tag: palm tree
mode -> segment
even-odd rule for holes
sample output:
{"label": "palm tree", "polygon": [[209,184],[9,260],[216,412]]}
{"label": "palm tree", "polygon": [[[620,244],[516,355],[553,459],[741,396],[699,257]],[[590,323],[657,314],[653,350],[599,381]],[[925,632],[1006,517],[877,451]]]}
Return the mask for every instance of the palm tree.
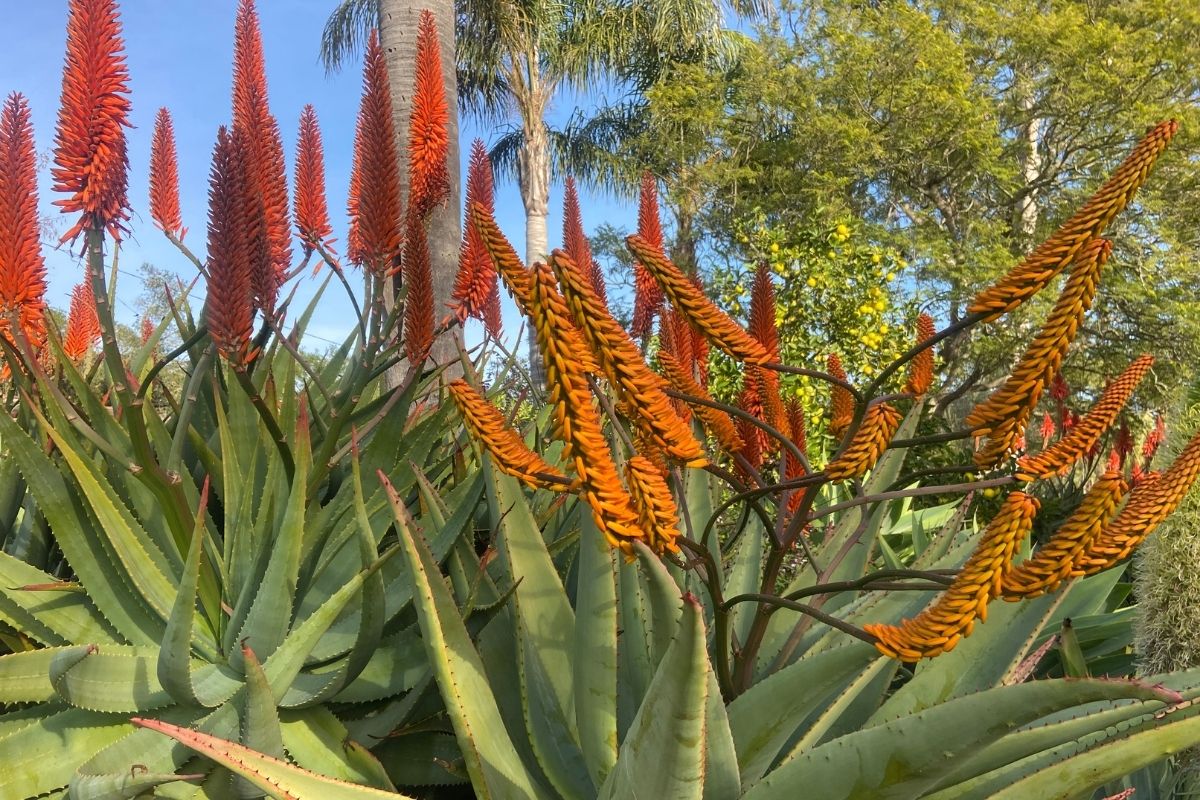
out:
{"label": "palm tree", "polygon": [[[526,214],[526,257],[529,264],[543,258],[550,248],[546,226],[552,165],[556,153],[545,117],[552,101],[563,87],[586,88],[604,79],[635,89],[649,84],[663,63],[700,54],[729,54],[737,40],[725,28],[722,0],[457,0],[457,98],[464,112],[501,123],[515,116],[513,132],[492,151],[497,168],[514,167]],[[326,26],[322,53],[327,65],[335,65],[357,46],[377,13],[399,15],[399,8],[420,5],[406,0],[344,0]],[[760,13],[770,5],[763,0],[736,0],[731,4],[738,13]],[[539,385],[538,364],[531,340],[531,368]]]}

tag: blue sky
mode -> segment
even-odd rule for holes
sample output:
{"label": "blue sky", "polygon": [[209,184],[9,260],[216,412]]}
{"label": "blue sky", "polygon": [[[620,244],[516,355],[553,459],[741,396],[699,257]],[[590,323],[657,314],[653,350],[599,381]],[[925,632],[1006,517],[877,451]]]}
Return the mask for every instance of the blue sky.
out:
{"label": "blue sky", "polygon": [[[130,238],[122,245],[117,315],[120,322],[137,323],[131,303],[143,289],[134,276],[144,260],[172,270],[190,282],[196,270],[155,228],[148,214],[148,163],[155,113],[165,105],[173,116],[178,150],[182,212],[189,230],[185,242],[202,257],[206,238],[207,178],[217,127],[229,121],[233,31],[237,0],[170,2],[166,0],[123,0],[120,4],[132,90],[129,191],[133,214]],[[303,105],[311,102],[318,112],[325,148],[327,193],[336,236],[344,246],[345,230],[344,207],[361,81],[361,64],[358,60],[327,76],[318,58],[321,30],[337,0],[258,0],[272,111],[280,122],[291,171],[298,118]],[[0,51],[0,92],[22,91],[31,103],[38,154],[52,153],[65,41],[67,0],[28,0],[6,3],[6,44]],[[82,262],[65,248],[44,247],[49,276],[49,303],[66,307],[71,287],[82,278]],[[592,194],[582,191],[585,227],[589,231],[603,222],[627,226],[636,224],[636,201]],[[324,339],[340,341],[349,328],[349,303],[332,290],[323,299],[312,326],[314,348]],[[519,193],[512,183],[498,185],[497,218],[519,251],[523,250],[524,218]],[[479,136],[490,145],[503,131],[463,120],[464,155],[472,138]],[[549,228],[554,245],[561,230],[562,184],[553,187]],[[44,214],[56,217],[48,167],[42,170],[38,185]],[[552,118],[568,117],[577,101],[560,97]],[[514,332],[520,321],[506,296],[505,328]],[[473,322],[467,339],[479,336]]]}

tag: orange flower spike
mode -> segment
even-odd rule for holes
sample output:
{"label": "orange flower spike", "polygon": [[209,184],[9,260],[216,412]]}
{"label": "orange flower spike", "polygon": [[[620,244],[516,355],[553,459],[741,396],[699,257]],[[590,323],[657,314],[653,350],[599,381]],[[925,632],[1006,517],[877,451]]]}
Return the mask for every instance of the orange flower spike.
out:
{"label": "orange flower spike", "polygon": [[825,467],[825,471],[831,480],[839,480],[859,478],[875,465],[889,445],[903,419],[900,412],[887,403],[878,403],[869,407],[857,432],[845,450]]}
{"label": "orange flower spike", "polygon": [[78,362],[88,354],[93,345],[101,339],[101,329],[93,296],[89,285],[85,282],[76,285],[73,289],[66,329],[63,341],[63,349],[68,358]]}
{"label": "orange flower spike", "polygon": [[396,137],[384,53],[373,30],[368,39],[365,56],[363,87],[356,138],[355,169],[352,173],[350,206],[352,225],[352,233],[349,244],[364,265],[379,277],[392,273],[399,259],[402,234],[401,225],[400,170],[396,147]]}
{"label": "orange flower spike", "polygon": [[408,143],[410,185],[409,196],[409,211],[423,218],[436,206],[445,202],[449,196],[449,180],[447,164],[449,138],[447,130],[449,115],[435,18],[429,10],[423,10],[420,15],[416,40],[415,73]]}
{"label": "orange flower spike", "polygon": [[70,0],[65,63],[55,142],[53,175],[54,191],[65,193],[69,197],[54,202],[64,213],[81,215],[59,241],[74,240],[82,231],[105,229],[115,238],[120,238],[129,215],[127,188],[128,155],[124,128],[129,127],[129,76],[124,53],[116,0]]}
{"label": "orange flower spike", "polygon": [[592,289],[603,305],[608,305],[606,287],[601,266],[593,259],[589,241],[584,232],[575,180],[569,175],[566,180],[566,187],[564,203],[563,247],[577,266],[586,273]]}
{"label": "orange flower spike", "polygon": [[587,277],[565,251],[556,249],[551,256],[551,265],[559,281],[565,301],[586,344],[596,357],[602,371],[621,399],[628,405],[634,422],[659,447],[672,457],[699,468],[707,463],[702,446],[693,436],[689,427],[676,414],[662,389],[665,383],[647,367],[637,346],[611,315],[595,294]]}
{"label": "orange flower spike", "polygon": [[326,199],[323,145],[318,121],[314,107],[310,104],[304,107],[300,117],[294,173],[293,216],[297,232],[307,249],[326,240],[332,233]]}
{"label": "orange flower spike", "polygon": [[404,263],[404,278],[407,289],[404,311],[404,344],[409,363],[414,365],[422,363],[429,354],[434,339],[434,306],[429,246],[424,224],[414,216],[410,214],[406,237]]}
{"label": "orange flower spike", "polygon": [[566,303],[558,293],[552,273],[547,265],[539,263],[530,279],[530,308],[533,331],[546,366],[547,384],[555,420],[556,434],[565,444],[564,457],[572,462],[585,500],[591,508],[596,525],[612,545],[621,549],[628,556],[633,554],[630,543],[633,539],[646,539],[628,492],[622,484],[601,426],[601,420],[586,382],[585,375],[569,341],[570,323]]}
{"label": "orange flower spike", "polygon": [[36,159],[29,106],[23,95],[14,92],[6,100],[0,113],[0,336],[8,329],[10,316],[15,313],[25,336],[34,347],[40,346],[44,336],[44,295],[46,288],[46,270],[40,247],[36,168]]}
{"label": "orange flower spike", "polygon": [[[496,270],[504,281],[522,314],[532,317],[532,281],[531,274],[497,225],[492,214],[479,203],[473,203],[470,207],[470,218],[480,236]],[[598,374],[600,369],[590,351],[584,344],[581,333],[572,325],[568,324],[569,329],[566,335],[567,347],[579,361],[585,373]]]}
{"label": "orange flower spike", "polygon": [[1170,466],[1155,479],[1150,472],[1130,493],[1128,501],[1117,515],[1090,544],[1078,561],[1075,575],[1090,575],[1124,560],[1165,519],[1178,507],[1200,474],[1200,433],[1196,433]]}
{"label": "orange flower spike", "polygon": [[[909,363],[909,375],[904,388],[905,392],[919,396],[927,393],[933,382],[934,366],[934,352],[932,347],[928,347],[919,352]],[[933,319],[929,314],[923,313],[917,317],[917,344],[923,343],[933,338],[936,332]]]}
{"label": "orange flower spike", "polygon": [[713,344],[734,358],[752,364],[769,364],[772,356],[748,332],[712,303],[690,278],[686,276],[659,250],[637,235],[626,238],[627,246],[659,283],[665,295],[678,310]]}
{"label": "orange flower spike", "polygon": [[240,130],[229,133],[223,126],[218,132],[210,175],[206,314],[210,333],[221,354],[237,367],[244,366],[250,359],[249,346],[252,333],[253,317],[251,271],[252,232],[242,224],[242,209],[246,197],[251,191],[245,171]]}
{"label": "orange flower spike", "polygon": [[[845,388],[834,383],[831,387],[831,396],[830,431],[834,438],[840,440],[846,433],[854,417],[855,403],[853,394]],[[830,354],[827,363],[827,372],[836,379],[844,382],[849,379],[837,354]]]}
{"label": "orange flower spike", "polygon": [[864,626],[864,630],[877,637],[876,648],[885,655],[910,662],[939,655],[952,649],[960,639],[971,634],[976,620],[986,621],[986,605],[1000,593],[1004,575],[1012,568],[1011,562],[1018,545],[1030,532],[1039,507],[1037,499],[1018,491],[1010,494],[983,534],[976,549],[943,594],[917,616],[895,625],[873,623]]}
{"label": "orange flower spike", "polygon": [[1108,240],[1097,239],[1088,245],[1072,273],[1048,318],[1003,385],[986,400],[978,404],[966,417],[965,424],[978,434],[990,437],[988,443],[976,453],[975,462],[981,466],[991,466],[998,462],[1023,433],[1028,421],[1044,390],[1058,373],[1063,360],[1097,291],[1100,271],[1111,253],[1112,247]]}
{"label": "orange flower spike", "polygon": [[[460,322],[471,316],[484,316],[484,310],[490,303],[490,297],[496,289],[497,277],[491,258],[477,229],[470,216],[471,204],[479,202],[490,215],[494,212],[494,185],[490,160],[482,140],[476,138],[472,145],[466,189],[466,222],[460,249],[458,270],[451,300],[451,306]],[[498,328],[495,332],[489,327],[489,334],[498,335]]]}
{"label": "orange flower spike", "polygon": [[143,316],[140,322],[139,334],[142,344],[147,344],[150,340],[156,330],[156,326],[149,317]]}
{"label": "orange flower spike", "polygon": [[1148,354],[1137,358],[1119,377],[1109,383],[1092,409],[1055,443],[1037,454],[1023,456],[1017,461],[1018,475],[1022,480],[1046,479],[1066,474],[1076,462],[1088,454],[1099,439],[1112,425],[1137,386],[1153,365],[1155,359]]}
{"label": "orange flower spike", "polygon": [[152,218],[164,232],[181,239],[184,233],[180,206],[177,155],[172,119],[168,110],[164,107],[157,112],[151,147],[150,166],[150,213]]}
{"label": "orange flower spike", "polygon": [[626,479],[642,528],[649,535],[646,543],[652,550],[660,555],[679,552],[680,548],[677,543],[679,519],[678,509],[662,473],[649,459],[641,455],[633,455],[626,464]]}
{"label": "orange flower spike", "polygon": [[[773,362],[780,362],[780,348],[776,317],[775,293],[770,271],[765,262],[758,264],[753,284],[750,309],[749,332],[767,351]],[[789,436],[788,426],[789,422],[781,397],[779,377],[776,372],[751,366],[747,371],[748,377],[753,373],[765,417],[765,421],[785,436]],[[778,443],[764,433],[763,446],[772,451],[778,449]]]}
{"label": "orange flower spike", "polygon": [[[663,303],[663,290],[644,264],[636,261],[634,265],[635,281],[635,303],[631,331],[634,337],[638,338],[649,335],[654,317]],[[659,214],[656,181],[648,171],[642,174],[640,191],[637,234],[649,245],[659,252],[664,251],[664,241]]]}
{"label": "orange flower spike", "polygon": [[989,321],[1017,307],[1046,286],[1052,279],[1075,259],[1089,240],[1100,235],[1111,221],[1129,202],[1147,177],[1152,166],[1178,131],[1178,122],[1170,119],[1153,127],[1096,193],[1070,218],[1017,266],[995,284],[977,295],[969,307],[970,313],[987,313]]}
{"label": "orange flower spike", "polygon": [[1076,510],[1033,555],[1004,575],[1001,588],[1003,599],[1013,601],[1053,592],[1077,570],[1076,562],[1089,545],[1098,537],[1102,529],[1113,517],[1128,487],[1120,472],[1111,471],[1105,473],[1089,490]]}
{"label": "orange flower spike", "polygon": [[556,491],[567,491],[575,488],[562,472],[529,448],[519,434],[508,426],[500,410],[462,379],[451,381],[448,388],[464,422],[474,437],[480,441],[498,470],[515,477],[532,488],[541,488]]}
{"label": "orange flower spike", "polygon": [[279,289],[290,267],[291,245],[285,159],[279,125],[269,111],[265,66],[259,21],[253,0],[240,0],[235,23],[234,62],[232,118],[234,130],[242,129],[245,141],[243,158],[249,188],[252,198],[248,205],[253,215],[260,216],[267,247],[266,258],[253,259],[252,284],[256,309],[273,312]]}
{"label": "orange flower spike", "polygon": [[[806,421],[803,407],[797,399],[793,398],[787,402],[786,407],[789,420],[789,431],[792,442],[803,455],[807,456],[806,427]],[[794,457],[788,449],[783,450],[783,478],[785,482],[795,480],[806,475],[807,471],[802,462]],[[804,491],[794,489],[788,499],[787,508],[789,515],[793,514],[799,506],[804,496]]]}
{"label": "orange flower spike", "polygon": [[[691,408],[704,427],[727,453],[733,453],[741,450],[743,444],[736,425],[728,413],[696,402]],[[658,356],[659,363],[667,379],[678,392],[706,401],[713,401],[708,391],[697,383],[692,375],[671,352],[659,351]]]}

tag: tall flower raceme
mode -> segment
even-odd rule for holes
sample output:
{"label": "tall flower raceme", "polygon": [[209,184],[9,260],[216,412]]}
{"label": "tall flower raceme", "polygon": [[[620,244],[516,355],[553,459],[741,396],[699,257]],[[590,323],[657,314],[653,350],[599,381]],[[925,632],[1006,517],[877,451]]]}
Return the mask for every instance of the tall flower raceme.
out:
{"label": "tall flower raceme", "polygon": [[[635,301],[631,331],[635,339],[649,335],[654,317],[658,312],[664,299],[663,290],[647,266],[638,258],[634,264],[635,286]],[[642,175],[640,192],[637,235],[649,246],[660,252],[664,250],[664,241],[659,214],[656,180],[648,171]]]}
{"label": "tall flower raceme", "polygon": [[573,177],[567,176],[565,183],[563,218],[563,248],[578,267],[586,273],[593,291],[602,303],[607,304],[607,289],[601,266],[593,257],[589,241],[584,231],[576,184]]}
{"label": "tall flower raceme", "polygon": [[273,312],[279,289],[287,275],[291,259],[291,236],[284,150],[278,123],[269,110],[261,32],[254,0],[240,0],[235,25],[232,127],[244,131],[245,149],[244,159],[249,190],[256,197],[253,205],[268,245],[266,259],[256,259],[253,265],[252,282],[256,307],[269,314]]}
{"label": "tall flower raceme", "polygon": [[[749,332],[764,348],[773,362],[780,362],[780,347],[776,316],[775,294],[770,270],[764,261],[757,266],[752,289],[749,319]],[[755,394],[764,416],[763,420],[787,438],[789,422],[782,399],[779,375],[775,371],[752,365],[747,368],[746,377],[747,387]],[[778,442],[761,429],[757,430],[763,452],[775,452],[778,448]]]}
{"label": "tall flower raceme", "polygon": [[889,403],[879,402],[868,408],[858,429],[844,450],[826,466],[825,471],[831,480],[839,480],[859,478],[875,465],[890,444],[904,416]]}
{"label": "tall flower raceme", "polygon": [[358,118],[348,211],[350,216],[349,250],[352,258],[377,276],[391,275],[399,265],[402,238],[401,222],[400,169],[396,147],[396,137],[384,55],[376,33],[372,31],[368,38],[364,61],[363,93]]}
{"label": "tall flower raceme", "polygon": [[[918,396],[926,394],[932,385],[934,376],[934,353],[932,347],[926,347],[913,357],[910,363],[908,377],[904,387],[904,391]],[[921,313],[916,320],[917,344],[922,344],[932,339],[936,332],[933,318],[928,313]]]}
{"label": "tall flower raceme", "polygon": [[1071,426],[1067,432],[1056,442],[1038,453],[1022,456],[1017,463],[1018,475],[1027,480],[1065,475],[1080,460],[1089,454],[1114,423],[1135,389],[1152,367],[1155,359],[1147,354],[1137,359],[1119,376],[1108,384],[1093,408],[1080,420]]}
{"label": "tall flower raceme", "polygon": [[429,10],[422,10],[418,25],[415,60],[415,73],[408,145],[410,186],[408,213],[424,218],[432,208],[445,202],[449,195],[449,182],[447,166],[448,144],[447,128],[449,115],[442,72],[442,65],[435,18]]}
{"label": "tall flower raceme", "polygon": [[430,11],[421,12],[416,43],[416,66],[408,142],[410,187],[406,213],[403,270],[404,282],[407,287],[404,334],[406,351],[411,364],[419,363],[427,357],[433,343],[435,319],[429,244],[425,227],[430,213],[449,197],[448,158],[448,114],[435,19]]}
{"label": "tall flower raceme", "polygon": [[[831,387],[831,400],[829,428],[834,437],[839,439],[844,436],[853,420],[855,405],[854,397],[848,389],[837,383],[833,383]],[[832,353],[827,358],[827,370],[829,375],[841,382],[846,382],[848,378],[838,354]]]}
{"label": "tall flower raceme", "polygon": [[1088,242],[1099,236],[1118,213],[1125,208],[1147,177],[1152,166],[1179,130],[1176,120],[1167,120],[1153,127],[1096,193],[1069,219],[1017,266],[996,283],[978,294],[968,308],[971,313],[985,314],[991,320],[1017,307],[1037,293],[1064,269],[1072,264]]}
{"label": "tall flower raceme", "polygon": [[10,328],[13,317],[26,338],[36,349],[44,339],[44,295],[46,288],[46,270],[40,247],[35,151],[29,105],[23,95],[14,92],[6,100],[0,113],[0,335],[11,339]]}
{"label": "tall flower raceme", "polygon": [[255,254],[260,258],[266,253],[265,240],[245,224],[246,204],[255,200],[255,192],[247,173],[242,129],[229,130],[222,126],[218,132],[210,175],[208,223],[207,297],[205,310],[209,331],[221,355],[236,367],[245,367],[253,357],[250,344],[254,314],[252,274]]}
{"label": "tall flower raceme", "polygon": [[129,217],[127,190],[128,155],[125,131],[131,106],[121,27],[115,0],[70,0],[67,33],[67,49],[55,142],[53,176],[54,190],[69,195],[54,202],[66,214],[79,214],[79,218],[61,237],[62,241],[73,240],[84,230],[106,230],[115,238],[119,238]]}
{"label": "tall flower raceme", "polygon": [[156,116],[151,148],[149,185],[150,213],[155,223],[167,234],[181,240],[186,232],[182,220],[179,195],[178,165],[173,124],[169,111],[165,107],[159,109]]}
{"label": "tall flower raceme", "polygon": [[1064,358],[1096,294],[1100,271],[1112,251],[1111,241],[1096,238],[1085,247],[1060,296],[1042,328],[1003,385],[986,400],[978,404],[966,418],[965,423],[979,435],[988,437],[987,441],[974,458],[980,466],[993,466],[1010,450],[1022,435],[1044,389],[1058,372]]}
{"label": "tall flower raceme", "polygon": [[471,204],[478,203],[490,214],[494,213],[494,180],[490,159],[483,141],[477,138],[472,145],[465,196],[465,221],[459,256],[458,272],[451,299],[451,308],[460,322],[472,316],[482,320],[489,335],[497,338],[500,333],[498,278],[490,256],[479,232],[470,217]]}
{"label": "tall flower raceme", "polygon": [[323,145],[316,112],[312,105],[308,104],[303,109],[300,117],[294,173],[293,216],[297,232],[307,252],[317,245],[328,247],[327,242],[332,232],[326,199]]}
{"label": "tall flower raceme", "polygon": [[76,285],[72,292],[66,329],[63,340],[63,351],[69,358],[77,362],[84,358],[101,338],[101,328],[90,284],[85,282]]}

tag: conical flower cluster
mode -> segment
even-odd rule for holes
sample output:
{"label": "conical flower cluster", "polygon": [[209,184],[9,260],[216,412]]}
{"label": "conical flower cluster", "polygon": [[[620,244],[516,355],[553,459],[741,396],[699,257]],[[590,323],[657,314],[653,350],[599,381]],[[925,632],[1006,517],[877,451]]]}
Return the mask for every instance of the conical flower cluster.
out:
{"label": "conical flower cluster", "polygon": [[1082,419],[1070,426],[1069,431],[1052,445],[1038,453],[1021,457],[1017,463],[1019,477],[1025,480],[1042,479],[1063,475],[1070,471],[1073,465],[1091,452],[1105,432],[1109,430],[1137,386],[1153,365],[1155,359],[1149,355],[1143,355],[1137,359],[1119,376],[1108,385],[1095,405]]}
{"label": "conical flower cluster", "polygon": [[152,218],[164,232],[171,236],[182,239],[184,233],[179,196],[178,164],[172,119],[167,108],[160,108],[156,117],[151,149],[150,166],[150,212]]}
{"label": "conical flower cluster", "polygon": [[105,230],[118,239],[129,216],[127,189],[128,158],[125,132],[130,111],[128,76],[116,0],[70,0],[67,33],[67,50],[55,143],[53,175],[55,191],[67,194],[67,198],[55,202],[65,213],[81,215],[62,237],[62,241],[73,240],[84,230]]}
{"label": "conical flower cluster", "polygon": [[[932,347],[926,347],[913,357],[909,365],[909,374],[903,391],[919,396],[926,394],[933,383],[934,371],[934,352]],[[917,331],[917,343],[922,344],[933,338],[936,332],[933,319],[929,314],[923,313],[918,316],[916,325]]]}
{"label": "conical flower cluster", "polygon": [[452,294],[452,308],[460,322],[471,316],[481,319],[489,335],[497,338],[500,334],[500,312],[497,273],[487,248],[470,214],[470,207],[477,202],[490,215],[494,213],[494,185],[491,163],[482,140],[476,139],[472,145],[466,189],[466,218],[455,285]]}
{"label": "conical flower cluster", "polygon": [[[843,439],[853,420],[855,409],[855,402],[854,397],[848,389],[838,384],[833,384],[831,388],[831,403],[829,429],[835,439]],[[846,382],[848,378],[838,354],[829,354],[827,361],[827,373],[840,382]]]}
{"label": "conical flower cluster", "polygon": [[323,245],[332,232],[326,199],[324,155],[320,129],[314,107],[310,104],[304,107],[300,117],[294,173],[293,216],[297,232],[305,247],[311,250],[314,245]]}
{"label": "conical flower cluster", "polygon": [[15,93],[7,97],[0,115],[0,336],[11,340],[10,318],[14,313],[24,337],[36,348],[44,339],[44,296],[46,288],[46,269],[40,249],[36,168],[32,123],[28,103],[22,95]]}
{"label": "conical flower cluster", "polygon": [[[663,290],[651,272],[640,259],[634,263],[635,287],[635,297],[631,333],[636,339],[646,336],[651,332],[654,316],[658,313],[663,301]],[[664,242],[658,207],[656,182],[651,173],[647,172],[642,175],[639,205],[637,235],[658,253],[664,251]]]}
{"label": "conical flower cluster", "polygon": [[857,431],[844,451],[826,466],[825,471],[831,480],[841,480],[859,478],[874,466],[890,444],[903,419],[903,415],[888,403],[876,403],[868,408]]}
{"label": "conical flower cluster", "polygon": [[63,340],[63,349],[68,358],[78,362],[90,353],[92,346],[100,340],[102,332],[93,295],[89,284],[85,282],[76,285],[72,292],[67,325]]}

